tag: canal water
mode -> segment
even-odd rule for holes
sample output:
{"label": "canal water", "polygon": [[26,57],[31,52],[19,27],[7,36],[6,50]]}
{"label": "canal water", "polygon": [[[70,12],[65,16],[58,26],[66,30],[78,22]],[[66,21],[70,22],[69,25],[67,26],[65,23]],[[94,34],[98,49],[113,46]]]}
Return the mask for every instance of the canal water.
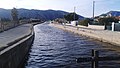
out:
{"label": "canal water", "polygon": [[[76,58],[82,57],[86,57],[91,56],[91,49],[95,49],[99,50],[100,54],[99,56],[119,56],[119,52],[115,51],[116,50],[111,50],[109,47],[110,44],[103,43],[95,40],[90,39],[86,37],[77,35],[54,27],[49,26],[49,24],[45,23],[37,25],[34,27],[35,33],[35,39],[33,45],[29,54],[29,59],[28,57],[27,63],[25,67],[26,68],[91,68],[91,62],[86,62],[78,63],[76,62]],[[100,61],[99,64],[99,68],[119,68],[120,66],[120,62],[118,61]]]}

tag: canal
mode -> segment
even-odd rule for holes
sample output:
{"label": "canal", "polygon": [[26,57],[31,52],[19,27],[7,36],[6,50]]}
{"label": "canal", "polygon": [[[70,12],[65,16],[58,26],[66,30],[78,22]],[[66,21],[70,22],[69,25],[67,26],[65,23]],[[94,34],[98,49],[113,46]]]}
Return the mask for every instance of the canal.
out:
{"label": "canal", "polygon": [[[37,25],[34,27],[35,33],[35,39],[28,58],[27,63],[25,67],[26,68],[91,68],[91,62],[77,63],[76,62],[76,58],[82,57],[86,57],[91,56],[91,49],[95,49],[99,50],[100,54],[100,56],[119,56],[120,54],[120,53],[114,50],[113,51],[110,47],[109,48],[110,44],[100,42],[83,36],[78,35],[65,31],[62,30],[54,27],[49,26],[49,24],[45,23]],[[120,62],[118,61],[107,61],[101,62],[100,60],[99,64],[99,68],[119,68],[120,66]]]}

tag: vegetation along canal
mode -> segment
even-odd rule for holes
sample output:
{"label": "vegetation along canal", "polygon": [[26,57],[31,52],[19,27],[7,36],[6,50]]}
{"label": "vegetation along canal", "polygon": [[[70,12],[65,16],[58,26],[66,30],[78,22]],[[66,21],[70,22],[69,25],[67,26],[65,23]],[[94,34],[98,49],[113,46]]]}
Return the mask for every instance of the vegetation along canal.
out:
{"label": "vegetation along canal", "polygon": [[[35,39],[32,47],[30,53],[27,63],[25,67],[26,68],[91,68],[91,62],[86,62],[78,63],[76,62],[76,58],[82,57],[86,57],[91,56],[91,49],[95,49],[99,50],[99,56],[120,56],[119,52],[116,51],[111,49],[110,44],[103,43],[92,39],[86,38],[88,37],[81,36],[65,31],[58,29],[54,27],[49,26],[49,24],[45,23],[37,25],[34,27],[35,31]],[[99,68],[119,68],[120,66],[120,61],[100,61],[99,64]]]}

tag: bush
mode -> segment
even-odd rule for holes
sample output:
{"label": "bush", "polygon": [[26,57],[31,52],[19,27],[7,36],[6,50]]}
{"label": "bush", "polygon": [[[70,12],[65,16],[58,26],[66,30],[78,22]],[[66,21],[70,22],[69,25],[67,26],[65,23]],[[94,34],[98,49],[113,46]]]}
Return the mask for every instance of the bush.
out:
{"label": "bush", "polygon": [[[72,21],[80,19],[79,18],[79,16],[75,13],[70,13],[66,15],[64,15],[64,18],[68,21]],[[74,16],[75,14],[75,18],[74,20]]]}
{"label": "bush", "polygon": [[91,19],[86,18],[86,19],[79,21],[78,25],[79,23],[79,25],[88,26],[88,23],[92,22],[89,20]]}
{"label": "bush", "polygon": [[108,17],[106,18],[100,18],[98,19],[101,25],[106,25],[110,26],[112,23],[113,22],[118,23],[119,20],[114,17]]}

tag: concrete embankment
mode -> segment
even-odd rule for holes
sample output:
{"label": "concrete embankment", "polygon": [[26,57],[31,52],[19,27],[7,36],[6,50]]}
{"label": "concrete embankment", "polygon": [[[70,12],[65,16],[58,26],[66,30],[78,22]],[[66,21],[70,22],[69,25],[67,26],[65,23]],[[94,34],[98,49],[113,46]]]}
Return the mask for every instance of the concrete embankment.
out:
{"label": "concrete embankment", "polygon": [[27,57],[29,51],[34,39],[34,34],[33,25],[29,24],[25,24],[20,26],[19,26],[8,30],[1,33],[0,34],[0,68],[21,68],[21,67],[23,64],[26,58],[26,55]]}
{"label": "concrete embankment", "polygon": [[118,45],[119,47],[120,43],[120,32],[115,32],[106,30],[94,29],[86,28],[78,27],[80,28],[76,27],[68,26],[57,24],[50,24],[50,26],[53,26],[64,30],[72,32],[78,34],[82,35],[95,39],[100,40],[100,41],[109,43],[114,45]]}

